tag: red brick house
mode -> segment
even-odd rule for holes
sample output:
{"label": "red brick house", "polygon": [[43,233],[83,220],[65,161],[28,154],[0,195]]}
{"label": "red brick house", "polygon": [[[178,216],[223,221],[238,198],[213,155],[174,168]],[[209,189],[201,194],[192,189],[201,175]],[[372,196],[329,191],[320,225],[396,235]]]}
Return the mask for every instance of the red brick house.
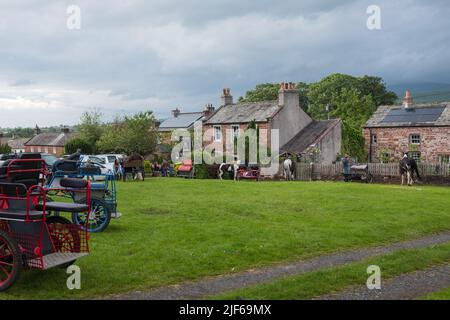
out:
{"label": "red brick house", "polygon": [[409,153],[410,156],[419,161],[434,163],[448,163],[450,158],[450,103],[444,103],[422,104],[414,105],[411,93],[407,91],[402,106],[380,106],[371,118],[367,122],[363,130],[365,138],[365,143],[369,156],[369,162],[378,162],[395,161],[400,159],[404,153]]}
{"label": "red brick house", "polygon": [[236,136],[247,130],[249,124],[254,121],[260,131],[265,128],[268,134],[265,136],[260,134],[260,142],[264,145],[271,146],[271,129],[279,129],[279,145],[281,154],[285,153],[307,155],[313,149],[320,149],[319,162],[332,163],[340,152],[341,146],[341,121],[337,119],[325,121],[315,121],[308,116],[299,105],[299,93],[294,83],[281,83],[279,93],[278,100],[249,103],[234,103],[230,89],[224,89],[221,99],[221,107],[204,121],[204,130],[211,133],[205,139],[212,144],[223,144],[223,150],[227,150],[226,143],[235,139],[227,139],[227,133]]}
{"label": "red brick house", "polygon": [[65,153],[64,148],[65,144],[69,141],[74,138],[75,134],[74,132],[70,132],[69,128],[62,128],[61,132],[51,133],[41,133],[37,125],[35,131],[35,136],[25,143],[25,152],[39,152],[53,154],[57,156],[61,156]]}

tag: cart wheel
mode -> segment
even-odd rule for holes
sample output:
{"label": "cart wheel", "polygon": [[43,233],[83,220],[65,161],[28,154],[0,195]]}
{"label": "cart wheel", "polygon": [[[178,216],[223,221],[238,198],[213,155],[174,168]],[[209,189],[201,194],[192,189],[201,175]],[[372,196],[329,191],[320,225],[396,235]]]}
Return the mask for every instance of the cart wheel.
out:
{"label": "cart wheel", "polygon": [[[52,216],[48,217],[46,221],[53,244],[55,248],[56,252],[70,253],[75,252],[80,252],[81,245],[80,234],[75,230],[68,230],[57,226],[60,225],[70,225],[73,223],[71,221],[63,217],[59,216]],[[66,268],[76,262],[76,260],[74,260],[60,266],[62,268]]]}
{"label": "cart wheel", "polygon": [[[88,231],[92,233],[96,233],[104,231],[108,226],[110,222],[111,218],[111,211],[107,204],[101,199],[96,198],[92,198],[90,206],[91,206],[91,211],[89,215]],[[72,219],[73,223],[85,227],[86,225],[86,213],[72,213]],[[86,199],[81,199],[78,203],[86,203]]]}
{"label": "cart wheel", "polygon": [[22,259],[19,247],[15,241],[15,240],[8,236],[8,234],[3,231],[0,231],[0,292],[6,290],[16,282],[19,277],[22,266]]}

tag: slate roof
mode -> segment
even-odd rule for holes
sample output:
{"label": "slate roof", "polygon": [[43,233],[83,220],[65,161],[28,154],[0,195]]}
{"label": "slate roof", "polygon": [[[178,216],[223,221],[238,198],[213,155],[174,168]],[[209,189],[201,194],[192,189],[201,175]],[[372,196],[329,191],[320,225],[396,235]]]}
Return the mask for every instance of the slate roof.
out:
{"label": "slate roof", "polygon": [[206,124],[231,124],[246,123],[250,122],[254,120],[257,122],[266,122],[268,118],[272,117],[282,108],[278,105],[278,101],[265,101],[267,102],[245,103],[241,103],[223,106],[216,111],[206,122]]}
{"label": "slate roof", "polygon": [[17,139],[13,139],[9,141],[8,140],[8,145],[13,149],[24,149],[25,147],[25,143],[30,139],[28,138],[15,138]]}
{"label": "slate roof", "polygon": [[41,133],[35,136],[25,143],[26,146],[45,146],[58,147],[62,147],[69,141],[74,138],[75,133],[71,132],[67,133],[59,132],[57,133]]}
{"label": "slate roof", "polygon": [[12,149],[24,149],[24,143],[28,141],[30,139],[28,138],[17,138],[13,139],[9,137],[2,137],[4,138],[0,138],[0,144],[5,144],[9,145]]}
{"label": "slate roof", "polygon": [[319,142],[324,137],[326,133],[340,123],[341,123],[341,119],[334,119],[332,120],[318,121],[314,121],[301,131],[293,138],[290,141],[280,148],[280,154],[288,153],[295,154],[302,153],[306,151],[309,147]]}
{"label": "slate roof", "polygon": [[204,113],[200,112],[194,112],[192,113],[181,113],[176,117],[172,117],[162,122],[159,127],[159,131],[171,131],[174,129],[180,129],[184,128],[187,129],[191,127],[194,123],[196,121],[202,118]]}
{"label": "slate roof", "polygon": [[426,126],[450,126],[450,105],[449,101],[444,103],[422,104],[415,105],[406,110],[403,106],[380,106],[377,110],[367,122],[364,128],[389,127],[403,127]]}

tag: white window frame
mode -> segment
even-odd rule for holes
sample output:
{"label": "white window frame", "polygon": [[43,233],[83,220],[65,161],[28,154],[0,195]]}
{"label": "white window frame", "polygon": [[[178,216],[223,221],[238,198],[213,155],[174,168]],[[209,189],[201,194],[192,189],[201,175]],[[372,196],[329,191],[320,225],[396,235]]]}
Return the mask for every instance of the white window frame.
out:
{"label": "white window frame", "polygon": [[[232,125],[231,125],[232,141],[240,135],[240,125],[236,124]],[[236,127],[237,129],[235,132]]]}
{"label": "white window frame", "polygon": [[[421,160],[421,156],[422,156],[421,152],[415,151],[411,151],[413,152],[409,152],[408,156],[413,159],[417,161],[415,162],[420,162]],[[417,156],[418,154],[418,158]]]}
{"label": "white window frame", "polygon": [[55,147],[53,147],[53,154],[55,154],[56,156],[57,152],[57,148]]}
{"label": "white window frame", "polygon": [[420,145],[421,143],[421,135],[419,134],[411,134],[409,137],[409,141],[411,145]]}
{"label": "white window frame", "polygon": [[[216,142],[221,142],[222,140],[223,135],[222,134],[222,127],[219,125],[214,125],[213,128],[213,141]],[[217,134],[218,133],[220,134]]]}
{"label": "white window frame", "polygon": [[42,150],[41,146],[38,146],[37,150],[39,150],[36,152],[40,152],[38,153],[42,152]]}

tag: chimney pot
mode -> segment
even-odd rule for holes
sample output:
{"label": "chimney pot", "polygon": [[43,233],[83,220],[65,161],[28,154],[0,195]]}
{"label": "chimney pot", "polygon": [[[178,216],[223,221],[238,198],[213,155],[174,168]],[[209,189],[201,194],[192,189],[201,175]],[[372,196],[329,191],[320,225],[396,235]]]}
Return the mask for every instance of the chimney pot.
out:
{"label": "chimney pot", "polygon": [[177,108],[173,110],[172,109],[172,113],[173,117],[177,118],[179,116],[180,112],[181,111]]}
{"label": "chimney pot", "polygon": [[230,88],[227,88],[223,89],[223,96],[221,98],[221,104],[222,106],[231,105],[233,104],[233,96],[231,94],[231,90]]}
{"label": "chimney pot", "polygon": [[406,92],[405,96],[403,100],[403,104],[404,108],[408,109],[409,108],[413,106],[413,99],[410,91],[409,88]]}

